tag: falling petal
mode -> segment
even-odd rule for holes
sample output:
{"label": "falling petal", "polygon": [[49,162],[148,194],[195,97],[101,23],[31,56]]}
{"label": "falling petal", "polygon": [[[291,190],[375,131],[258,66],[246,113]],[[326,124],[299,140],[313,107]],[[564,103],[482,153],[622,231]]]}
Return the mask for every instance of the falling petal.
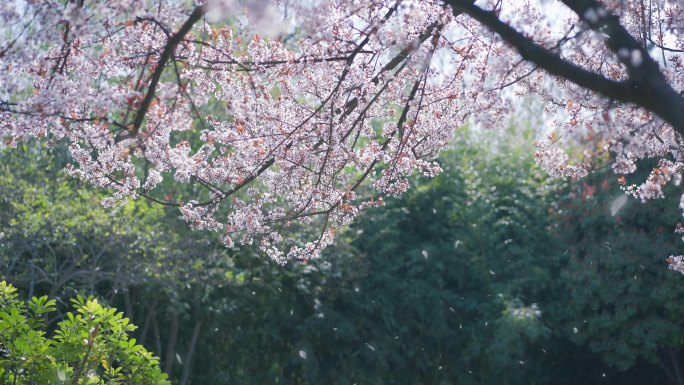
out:
{"label": "falling petal", "polygon": [[626,204],[628,199],[627,195],[620,195],[612,202],[610,210],[611,210],[611,215],[614,216],[618,213],[621,208]]}

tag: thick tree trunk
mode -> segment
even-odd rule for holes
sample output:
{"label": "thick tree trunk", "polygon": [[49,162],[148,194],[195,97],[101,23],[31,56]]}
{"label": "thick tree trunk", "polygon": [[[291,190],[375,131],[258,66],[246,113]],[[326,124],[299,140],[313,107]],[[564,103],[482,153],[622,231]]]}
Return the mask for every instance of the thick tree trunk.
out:
{"label": "thick tree trunk", "polygon": [[671,384],[676,385],[681,385],[681,381],[680,383],[675,373],[669,368],[668,361],[672,361],[666,349],[660,349],[658,352],[658,359],[657,361],[664,374],[665,374]]}
{"label": "thick tree trunk", "polygon": [[150,325],[156,316],[156,309],[158,302],[159,297],[155,296],[152,304],[148,306],[148,312],[146,316],[141,330],[139,334],[139,339],[140,343],[144,345],[146,340]]}
{"label": "thick tree trunk", "polygon": [[179,385],[186,385],[190,375],[191,371],[192,364],[192,360],[203,321],[198,321],[195,325],[193,331],[190,343],[185,358],[181,379]]}
{"label": "thick tree trunk", "polygon": [[126,316],[132,321],[130,322],[135,322],[130,290],[129,288],[125,288],[123,293],[124,297],[124,302],[126,310]]}
{"label": "thick tree trunk", "polygon": [[179,327],[178,322],[178,315],[176,309],[171,309],[170,313],[171,319],[171,324],[169,330],[169,335],[167,341],[164,367],[164,371],[170,378],[173,367],[176,351],[176,345],[178,337],[178,331]]}
{"label": "thick tree trunk", "polygon": [[682,371],[681,364],[679,357],[678,351],[671,348],[667,349],[667,353],[672,365],[675,377],[676,377],[677,385],[684,385],[684,375]]}
{"label": "thick tree trunk", "polygon": [[158,356],[161,360],[163,350],[157,321],[155,316],[153,319],[153,328],[155,340],[156,352],[157,358]]}

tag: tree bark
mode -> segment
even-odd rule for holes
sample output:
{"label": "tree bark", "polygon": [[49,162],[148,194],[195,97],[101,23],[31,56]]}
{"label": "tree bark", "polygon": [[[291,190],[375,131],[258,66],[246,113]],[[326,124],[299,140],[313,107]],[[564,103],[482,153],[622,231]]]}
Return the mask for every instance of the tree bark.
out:
{"label": "tree bark", "polygon": [[124,302],[126,310],[126,316],[133,322],[135,321],[132,302],[130,294],[130,289],[126,286],[123,290]]}
{"label": "tree bark", "polygon": [[682,372],[681,363],[680,363],[678,351],[668,347],[667,352],[668,356],[671,362],[676,379],[678,385],[684,385],[684,376]]}
{"label": "tree bark", "polygon": [[178,322],[178,314],[175,309],[171,309],[170,312],[171,320],[171,324],[169,330],[169,335],[167,341],[164,368],[164,372],[171,377],[171,375],[174,363],[176,351],[176,345],[178,337],[178,331],[179,327]]}
{"label": "tree bark", "polygon": [[148,306],[148,312],[145,318],[143,326],[139,334],[139,339],[141,344],[144,345],[146,340],[150,325],[156,315],[156,308],[158,303],[159,297],[155,296],[152,304]]}
{"label": "tree bark", "polygon": [[195,324],[189,346],[185,358],[181,379],[179,385],[186,385],[190,375],[191,371],[192,364],[192,360],[196,346],[196,345],[203,322],[202,319]]}

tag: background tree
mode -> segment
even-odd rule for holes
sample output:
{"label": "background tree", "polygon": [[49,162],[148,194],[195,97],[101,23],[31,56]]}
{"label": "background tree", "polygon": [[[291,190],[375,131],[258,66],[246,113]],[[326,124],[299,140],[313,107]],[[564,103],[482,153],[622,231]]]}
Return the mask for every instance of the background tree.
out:
{"label": "background tree", "polygon": [[[148,207],[146,200],[132,201],[117,209],[96,208],[100,195],[64,173],[42,147],[6,151],[0,159],[2,200],[0,254],[3,278],[16,283],[23,294],[32,289],[35,296],[56,292],[57,312],[50,314],[47,330],[52,330],[70,309],[68,298],[96,294],[106,303],[121,308],[138,328],[133,337],[160,358],[160,367],[175,384],[347,383],[472,383],[555,384],[602,383],[611,384],[676,383],[682,343],[679,297],[682,277],[664,269],[663,251],[674,246],[669,225],[678,214],[669,200],[641,204],[629,201],[611,216],[611,207],[620,193],[610,173],[593,175],[581,184],[552,180],[536,166],[529,145],[533,132],[511,129],[496,140],[485,141],[490,132],[463,130],[441,162],[445,172],[433,179],[415,177],[416,187],[383,208],[367,210],[320,259],[281,265],[260,257],[257,248],[227,249],[208,232],[187,232],[173,208]],[[70,269],[54,269],[55,261],[85,273],[72,275]],[[29,275],[32,268],[51,272],[49,281],[39,274]],[[93,256],[103,251],[107,263],[95,263]]]}
{"label": "background tree", "polygon": [[[103,196],[65,174],[61,163],[53,161],[68,156],[63,148],[53,148],[48,155],[42,143],[30,142],[20,148],[0,154],[0,262],[2,276],[27,293],[27,298],[46,295],[55,298],[59,306],[49,320],[51,325],[65,317],[70,308],[70,298],[95,294],[125,310],[127,316],[141,327],[136,336],[140,342],[152,347],[156,355],[171,363],[163,367],[167,373],[172,373],[176,355],[190,363],[196,347],[193,336],[202,324],[202,317],[190,317],[193,306],[197,306],[204,292],[195,287],[201,281],[204,291],[225,280],[225,270],[232,262],[223,245],[196,233],[190,234],[177,221],[177,216],[145,201],[132,201],[113,210],[104,209],[99,204]],[[192,318],[181,332],[178,319],[183,317]]]}
{"label": "background tree", "polygon": [[558,317],[561,322],[558,327],[568,334],[573,342],[586,347],[608,363],[622,370],[632,369],[637,361],[651,362],[655,366],[651,371],[662,371],[662,381],[677,384],[684,383],[681,354],[683,337],[682,313],[677,301],[684,293],[680,292],[681,278],[661,270],[664,251],[674,247],[669,223],[676,223],[679,215],[668,208],[677,203],[674,196],[645,206],[624,200],[616,186],[612,185],[610,176],[603,173],[590,178],[563,199],[557,209],[562,210],[558,232],[567,250],[567,259],[560,277],[569,295],[562,306],[567,308],[559,312]]}

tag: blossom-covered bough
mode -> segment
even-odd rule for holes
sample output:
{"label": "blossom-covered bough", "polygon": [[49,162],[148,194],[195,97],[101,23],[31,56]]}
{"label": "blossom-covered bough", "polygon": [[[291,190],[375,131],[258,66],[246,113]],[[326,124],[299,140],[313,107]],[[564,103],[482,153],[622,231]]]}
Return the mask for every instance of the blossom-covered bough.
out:
{"label": "blossom-covered bough", "polygon": [[[412,172],[435,175],[441,170],[433,160],[459,127],[470,121],[486,127],[502,126],[517,97],[529,95],[541,100],[556,131],[538,144],[538,161],[554,175],[580,177],[609,161],[616,174],[632,174],[639,159],[652,158],[659,162],[647,180],[623,188],[640,199],[661,198],[664,185],[679,182],[683,171],[681,136],[684,132],[683,9],[677,0],[563,0],[558,2],[438,0],[352,0],[210,1],[193,3],[183,0],[9,0],[0,4],[0,133],[8,147],[29,136],[67,142],[75,164],[66,171],[112,193],[105,206],[141,196],[178,209],[192,228],[222,232],[227,245],[257,241],[262,250],[279,262],[314,257],[333,240],[335,230],[348,223],[364,207],[382,205],[384,197],[405,192]],[[559,137],[580,138],[585,150],[573,162],[557,143]],[[671,265],[681,271],[681,257],[671,257]],[[287,229],[298,229],[298,238],[286,238]]]}

